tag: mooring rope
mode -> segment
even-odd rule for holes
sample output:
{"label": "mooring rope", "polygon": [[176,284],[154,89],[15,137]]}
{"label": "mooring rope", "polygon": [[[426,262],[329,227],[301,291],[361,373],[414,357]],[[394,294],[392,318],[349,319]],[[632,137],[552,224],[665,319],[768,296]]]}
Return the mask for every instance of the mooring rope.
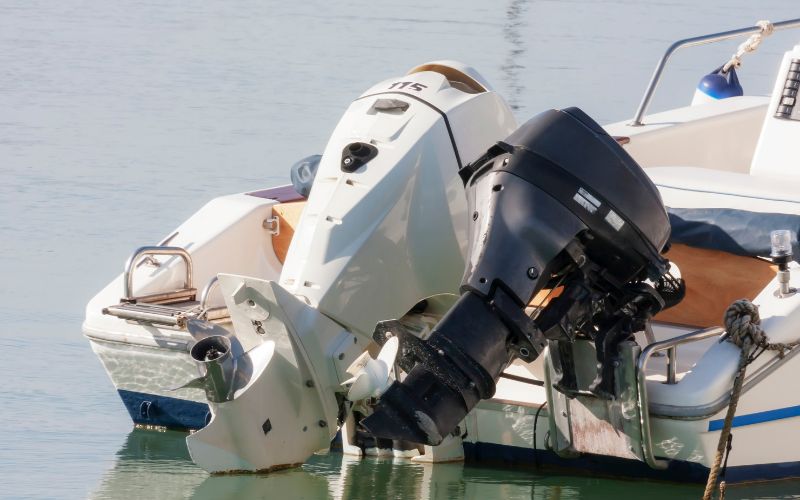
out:
{"label": "mooring rope", "polygon": [[741,58],[746,54],[755,51],[759,46],[764,38],[772,34],[774,30],[773,24],[767,20],[760,20],[755,25],[761,28],[760,32],[752,35],[744,42],[738,46],[737,51],[723,67],[722,72],[726,73],[732,68],[738,68],[741,64]]}
{"label": "mooring rope", "polygon": [[746,299],[740,299],[731,304],[726,311],[724,318],[724,323],[731,341],[744,350],[745,341],[749,340],[753,347],[758,347],[765,350],[778,351],[779,356],[783,357],[786,352],[800,345],[800,340],[787,343],[771,343],[762,328],[758,307]]}
{"label": "mooring rope", "polygon": [[[702,500],[711,500],[717,482],[723,457],[726,453],[726,448],[730,452],[729,442],[731,429],[746,372],[747,365],[752,361],[751,354],[757,347],[766,350],[778,351],[778,356],[783,357],[786,352],[800,345],[800,340],[789,343],[770,343],[766,334],[762,328],[758,307],[746,299],[740,299],[731,304],[724,314],[724,324],[729,335],[729,340],[740,348],[740,360],[729,403],[713,464],[710,471]],[[720,500],[724,500],[725,488],[725,481],[721,481],[720,486]]]}

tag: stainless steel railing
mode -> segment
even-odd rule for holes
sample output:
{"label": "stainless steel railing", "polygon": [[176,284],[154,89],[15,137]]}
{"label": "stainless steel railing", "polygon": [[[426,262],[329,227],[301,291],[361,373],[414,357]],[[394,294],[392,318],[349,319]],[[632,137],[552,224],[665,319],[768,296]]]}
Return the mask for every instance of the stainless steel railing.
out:
{"label": "stainless steel railing", "polygon": [[712,327],[658,342],[649,344],[640,354],[637,365],[637,379],[641,425],[643,456],[648,465],[655,469],[663,469],[667,467],[669,461],[656,458],[654,454],[650,424],[648,397],[646,383],[648,361],[654,353],[666,350],[668,355],[667,372],[667,383],[672,384],[676,383],[677,346],[723,335],[726,331],[721,327]]}
{"label": "stainless steel railing", "polygon": [[133,292],[133,271],[138,263],[147,256],[162,255],[178,256],[182,258],[185,264],[185,268],[184,289],[191,289],[193,281],[193,271],[192,258],[188,251],[180,247],[156,246],[144,246],[135,250],[128,259],[125,265],[123,277],[123,287],[124,285],[123,297],[126,301],[134,299]]}
{"label": "stainless steel railing", "polygon": [[213,290],[219,287],[219,283],[218,276],[214,276],[205,286],[202,290],[200,295],[199,304],[201,311],[205,311],[208,307],[207,303],[210,295]]}
{"label": "stainless steel railing", "polygon": [[[642,119],[650,104],[660,80],[665,67],[672,54],[678,50],[683,48],[697,46],[758,33],[763,30],[759,25],[722,32],[710,34],[679,40],[671,44],[659,61],[652,76],[641,102],[635,113],[633,120],[629,125],[632,126],[643,126]],[[793,19],[784,21],[772,23],[774,31],[796,28],[800,27],[800,19]]]}

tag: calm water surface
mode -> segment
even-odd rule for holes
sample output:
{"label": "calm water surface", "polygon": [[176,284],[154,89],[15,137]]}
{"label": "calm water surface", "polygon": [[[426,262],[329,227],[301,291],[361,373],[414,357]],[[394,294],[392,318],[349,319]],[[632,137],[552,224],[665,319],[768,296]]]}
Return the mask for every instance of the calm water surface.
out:
{"label": "calm water surface", "polygon": [[[132,248],[158,240],[212,197],[286,182],[294,159],[321,151],[331,130],[350,101],[374,83],[428,60],[447,58],[465,61],[478,69],[512,105],[520,122],[546,108],[578,105],[602,123],[631,117],[658,56],[673,39],[752,24],[757,20],[799,17],[795,0],[619,1],[606,0],[459,2],[455,1],[221,2],[0,0],[0,343],[4,381],[0,389],[0,498],[371,498],[697,498],[700,486],[606,480],[455,465],[426,466],[383,460],[354,461],[336,454],[313,458],[300,469],[256,477],[210,477],[190,462],[181,434],[134,431],[116,393],[80,332],[84,304],[119,271]],[[678,55],[661,87],[654,107],[665,108],[688,103],[698,77],[725,61],[737,42]],[[759,94],[771,89],[774,68],[785,49],[800,38],[799,33],[774,35],[739,73],[747,93]],[[729,498],[790,498],[800,494],[800,482],[729,489]]]}

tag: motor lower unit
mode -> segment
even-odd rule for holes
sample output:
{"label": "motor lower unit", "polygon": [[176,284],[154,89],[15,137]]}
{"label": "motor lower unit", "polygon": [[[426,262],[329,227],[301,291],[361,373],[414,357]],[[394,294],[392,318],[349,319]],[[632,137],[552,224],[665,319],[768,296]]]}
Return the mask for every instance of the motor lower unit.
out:
{"label": "motor lower unit", "polygon": [[553,386],[567,394],[578,391],[570,346],[577,337],[594,339],[597,355],[597,375],[589,389],[600,398],[615,397],[613,365],[618,344],[644,328],[647,320],[667,305],[679,301],[681,286],[667,273],[668,263],[661,255],[670,235],[669,220],[657,189],[636,162],[598,124],[577,108],[547,111],[535,117],[460,172],[467,190],[470,221],[468,260],[458,300],[425,341],[408,334],[397,321],[380,324],[375,333],[379,344],[394,335],[400,336],[401,352],[398,361],[407,376],[392,385],[380,398],[372,413],[360,423],[375,436],[435,445],[441,442],[479,401],[493,396],[499,375],[515,358],[531,362],[549,345],[557,377]]}

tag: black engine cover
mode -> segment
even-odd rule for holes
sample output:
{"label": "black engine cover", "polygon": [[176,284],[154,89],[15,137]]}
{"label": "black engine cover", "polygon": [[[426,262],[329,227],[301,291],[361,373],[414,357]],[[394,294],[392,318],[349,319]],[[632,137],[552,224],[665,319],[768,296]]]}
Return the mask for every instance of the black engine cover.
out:
{"label": "black engine cover", "polygon": [[[479,401],[493,395],[495,382],[510,361],[517,357],[530,362],[544,349],[546,337],[569,346],[578,331],[597,339],[599,364],[596,393],[602,397],[613,397],[613,370],[606,369],[613,363],[617,345],[664,305],[656,290],[643,280],[658,281],[666,271],[668,262],[660,254],[670,235],[670,222],[657,190],[645,173],[611,136],[579,109],[550,110],[535,117],[460,172],[466,185],[470,216],[468,260],[462,284],[462,296],[439,323],[427,341],[405,338],[413,345],[408,376],[385,392],[372,414],[362,421],[362,425],[378,437],[438,444]],[[557,281],[566,285],[564,295],[550,302],[537,318],[529,318],[523,311],[535,292]],[[575,389],[567,371],[575,371],[565,364],[564,390]]]}
{"label": "black engine cover", "polygon": [[[659,254],[671,235],[669,219],[657,188],[630,155],[594,121],[576,107],[563,110],[551,110],[537,115],[465,169],[467,193],[472,215],[470,255],[463,282],[464,286],[488,295],[494,278],[485,266],[498,268],[498,277],[516,293],[521,302],[528,300],[532,291],[522,278],[519,269],[514,269],[514,278],[509,277],[509,268],[516,264],[512,251],[529,261],[533,255],[548,260],[583,228],[588,229],[595,243],[586,246],[587,256],[606,270],[608,279],[621,286],[643,270],[654,280],[666,272],[666,260]],[[483,216],[492,216],[495,227],[500,221],[507,229],[508,237],[489,235],[479,219]],[[511,182],[502,173],[511,174],[528,186],[506,190]],[[504,259],[491,258],[493,253],[505,253]],[[492,226],[489,232],[503,232]],[[538,272],[546,271],[539,262]]]}

